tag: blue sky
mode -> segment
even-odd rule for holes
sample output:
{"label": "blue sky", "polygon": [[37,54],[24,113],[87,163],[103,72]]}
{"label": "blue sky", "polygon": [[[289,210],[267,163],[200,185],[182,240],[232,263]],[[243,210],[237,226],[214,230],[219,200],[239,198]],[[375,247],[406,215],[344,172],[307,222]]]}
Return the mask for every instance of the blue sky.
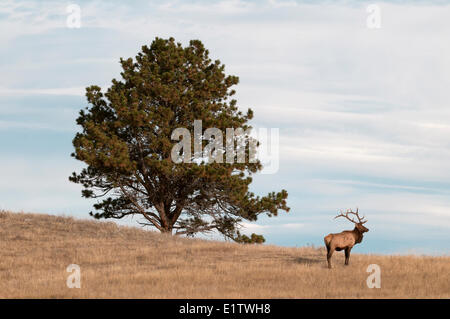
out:
{"label": "blue sky", "polygon": [[[220,59],[226,66],[226,73],[240,76],[240,84],[236,87],[238,103],[243,109],[250,107],[255,111],[254,126],[280,129],[280,168],[277,174],[256,176],[252,188],[258,195],[283,188],[288,189],[291,212],[275,218],[262,218],[256,223],[246,224],[247,230],[264,234],[269,244],[300,246],[307,244],[322,245],[324,235],[352,227],[347,221],[332,220],[338,210],[358,207],[367,217],[370,230],[362,244],[355,247],[355,252],[384,253],[448,254],[450,238],[450,56],[450,4],[444,1],[376,2],[381,10],[381,29],[368,29],[366,23],[368,1],[236,1],[135,1],[126,4],[122,1],[2,1],[0,5],[0,204],[0,209],[70,215],[86,219],[93,203],[80,198],[80,186],[69,183],[66,177],[83,166],[69,156],[72,151],[71,141],[77,129],[75,121],[79,110],[85,106],[84,88],[95,83],[106,89],[112,78],[120,78],[119,57],[134,57],[142,45],[148,44],[156,37],[172,37],[186,45],[190,39],[200,39],[210,51],[211,58]],[[66,25],[68,4],[78,4],[81,9],[81,28],[69,29]]]}

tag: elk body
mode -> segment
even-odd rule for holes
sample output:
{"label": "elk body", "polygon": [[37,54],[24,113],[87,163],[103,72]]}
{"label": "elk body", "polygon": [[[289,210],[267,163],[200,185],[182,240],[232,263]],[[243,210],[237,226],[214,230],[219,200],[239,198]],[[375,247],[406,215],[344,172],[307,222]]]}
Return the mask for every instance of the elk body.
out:
{"label": "elk body", "polygon": [[[327,256],[328,268],[331,268],[331,258],[334,252],[344,250],[345,252],[345,265],[349,265],[350,252],[354,245],[362,242],[363,236],[364,233],[369,231],[369,229],[362,225],[368,221],[363,221],[364,217],[360,218],[358,214],[358,208],[355,214],[352,210],[347,210],[346,214],[341,213],[334,218],[344,217],[356,225],[353,230],[344,231],[340,233],[330,234],[323,238],[327,249]],[[358,222],[349,217],[349,214],[355,215],[358,219]]]}

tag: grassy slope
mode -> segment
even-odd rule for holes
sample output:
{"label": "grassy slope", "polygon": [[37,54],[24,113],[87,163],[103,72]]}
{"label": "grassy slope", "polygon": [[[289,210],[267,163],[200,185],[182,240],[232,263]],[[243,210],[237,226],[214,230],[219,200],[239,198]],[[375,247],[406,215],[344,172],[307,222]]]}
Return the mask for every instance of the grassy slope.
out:
{"label": "grassy slope", "polygon": [[[431,297],[450,298],[450,257],[385,256],[353,254],[348,267],[343,267],[343,253],[336,253],[333,259],[335,267],[331,270],[326,269],[325,249],[303,248],[289,248],[273,246],[251,246],[171,237],[135,228],[122,227],[110,222],[82,221],[70,218],[45,215],[0,212],[0,298],[73,298],[289,298],[394,298]],[[369,289],[366,284],[366,267],[373,263],[378,264],[382,271],[382,289]],[[81,268],[81,289],[69,289],[66,285],[67,274],[66,267],[70,264],[78,264]]]}

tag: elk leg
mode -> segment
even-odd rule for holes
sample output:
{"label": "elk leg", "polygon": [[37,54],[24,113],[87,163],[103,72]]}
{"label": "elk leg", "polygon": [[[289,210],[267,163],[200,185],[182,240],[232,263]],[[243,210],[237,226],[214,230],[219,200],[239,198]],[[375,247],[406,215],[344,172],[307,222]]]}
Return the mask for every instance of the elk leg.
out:
{"label": "elk leg", "polygon": [[345,248],[345,265],[348,265],[349,264],[349,260],[351,248],[350,247],[346,247],[348,248]]}
{"label": "elk leg", "polygon": [[330,269],[332,268],[331,263],[331,258],[334,251],[334,249],[328,246],[327,247],[327,256],[328,268]]}

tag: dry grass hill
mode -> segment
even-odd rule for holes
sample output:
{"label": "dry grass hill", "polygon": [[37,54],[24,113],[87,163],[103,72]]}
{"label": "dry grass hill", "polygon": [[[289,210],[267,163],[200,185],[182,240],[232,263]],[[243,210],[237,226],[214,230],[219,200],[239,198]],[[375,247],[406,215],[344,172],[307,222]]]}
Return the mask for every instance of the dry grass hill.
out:
{"label": "dry grass hill", "polygon": [[[86,221],[47,215],[0,212],[0,298],[450,298],[450,257],[390,256],[352,254],[349,267],[343,266],[343,252],[333,255],[334,269],[326,269],[325,248],[290,248],[264,245],[256,246],[173,237],[136,228],[118,226],[111,222]],[[366,280],[369,275],[366,271],[368,264],[378,264],[381,268],[381,288],[368,289]],[[69,264],[78,264],[81,270],[81,288],[67,288],[66,281],[69,274],[66,269]]]}

